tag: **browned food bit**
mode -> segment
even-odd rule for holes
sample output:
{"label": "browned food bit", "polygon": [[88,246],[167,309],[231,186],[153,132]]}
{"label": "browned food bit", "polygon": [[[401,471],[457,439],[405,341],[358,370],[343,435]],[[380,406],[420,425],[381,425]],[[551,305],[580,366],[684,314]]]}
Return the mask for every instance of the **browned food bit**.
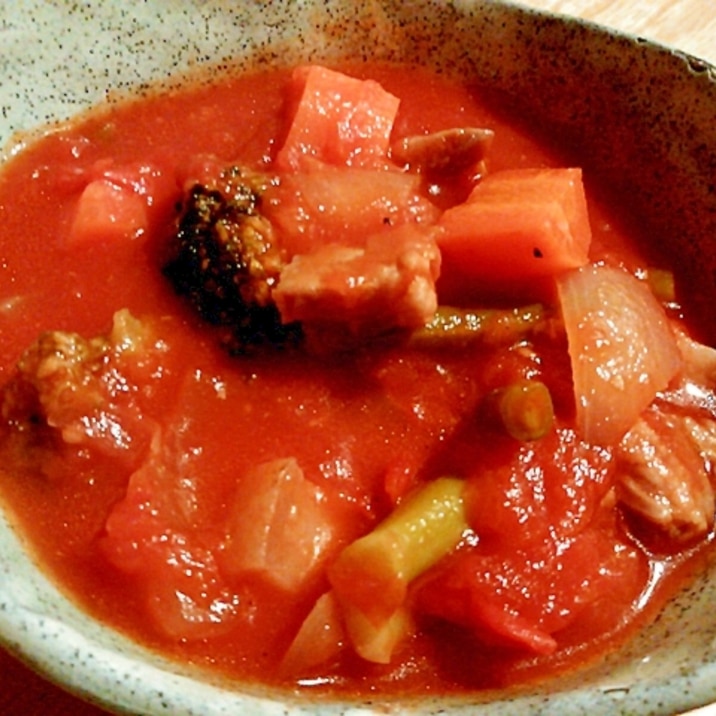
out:
{"label": "browned food bit", "polygon": [[16,427],[30,442],[45,431],[46,437],[56,433],[67,445],[91,444],[106,452],[130,454],[139,450],[148,441],[152,422],[144,419],[135,401],[137,390],[124,374],[128,370],[151,372],[165,346],[153,336],[151,328],[124,309],[115,313],[111,330],[108,334],[88,339],[69,331],[46,331],[25,351],[18,362],[15,374],[0,395],[0,415]]}
{"label": "browned food bit", "polygon": [[3,391],[1,409],[2,417],[18,428],[18,435],[40,433],[48,428],[58,428],[67,438],[67,442],[78,442],[79,433],[83,432],[83,420],[85,415],[94,413],[102,403],[103,396],[100,382],[92,375],[99,372],[108,347],[104,341],[89,341],[74,333],[58,331],[49,331],[42,334],[24,353],[18,362],[16,374]]}
{"label": "browned food bit", "polygon": [[232,331],[230,346],[238,353],[253,345],[265,342],[282,344],[295,338],[299,332],[296,326],[283,326],[272,298],[272,292],[284,263],[271,222],[261,214],[262,196],[271,178],[236,166],[223,171],[213,184],[192,184],[185,196],[172,247],[172,256],[164,267],[164,273],[172,283],[177,293],[188,297],[203,318],[213,324],[229,326]]}
{"label": "browned food bit", "polygon": [[494,131],[484,128],[464,127],[466,128],[453,128],[422,135],[413,135],[399,139],[391,145],[391,157],[396,163],[406,165],[415,170],[430,172],[457,172],[479,165],[486,157],[494,137]]}

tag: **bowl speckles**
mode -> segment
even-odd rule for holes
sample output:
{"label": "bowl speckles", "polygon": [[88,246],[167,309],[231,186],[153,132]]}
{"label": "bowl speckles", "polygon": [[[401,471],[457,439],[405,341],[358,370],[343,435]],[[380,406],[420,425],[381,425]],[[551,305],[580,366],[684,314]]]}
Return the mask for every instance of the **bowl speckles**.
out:
{"label": "bowl speckles", "polygon": [[[679,262],[679,280],[692,282],[701,298],[697,309],[711,314],[716,293],[716,70],[698,60],[584,23],[548,16],[501,2],[417,0],[223,3],[203,0],[149,1],[129,5],[117,3],[24,0],[0,5],[0,72],[0,139],[11,153],[13,133],[65,118],[90,105],[161,80],[170,86],[177,75],[207,64],[219,72],[254,63],[332,62],[341,58],[417,61],[483,83],[509,95],[534,123],[559,131],[578,148],[588,167],[632,195],[634,211],[654,228],[654,235]],[[667,608],[657,621],[623,650],[587,670],[509,700],[478,703],[429,699],[410,704],[315,704],[300,695],[289,698],[224,683],[195,680],[188,671],[155,656],[86,618],[35,568],[7,517],[0,517],[0,641],[51,678],[75,692],[116,711],[143,714],[362,714],[393,712],[476,714],[672,714],[716,700],[716,572],[705,573]],[[716,340],[716,315],[708,337]]]}

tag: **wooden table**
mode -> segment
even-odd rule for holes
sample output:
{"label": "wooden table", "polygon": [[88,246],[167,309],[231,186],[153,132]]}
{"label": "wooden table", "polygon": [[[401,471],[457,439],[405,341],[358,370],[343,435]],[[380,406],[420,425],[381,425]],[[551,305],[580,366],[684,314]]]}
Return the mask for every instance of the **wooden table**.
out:
{"label": "wooden table", "polygon": [[[595,21],[674,46],[716,63],[716,6],[712,0],[524,0],[523,4],[536,8],[574,15]],[[7,716],[101,716],[106,712],[81,702],[45,681],[0,650],[0,714]]]}
{"label": "wooden table", "polygon": [[523,5],[584,18],[675,47],[712,62],[716,64],[716,6],[712,0],[520,0]]}

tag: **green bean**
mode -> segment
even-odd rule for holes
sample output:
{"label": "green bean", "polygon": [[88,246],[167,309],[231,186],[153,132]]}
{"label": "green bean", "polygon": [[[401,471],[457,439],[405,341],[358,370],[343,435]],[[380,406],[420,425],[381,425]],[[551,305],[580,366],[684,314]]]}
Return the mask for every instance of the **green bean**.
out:
{"label": "green bean", "polygon": [[341,559],[358,559],[361,563],[371,555],[376,557],[389,556],[393,566],[392,571],[396,578],[408,582],[426,570],[455,546],[467,527],[464,516],[462,497],[464,481],[457,478],[443,477],[425,484],[421,489],[396,508],[390,515],[371,532],[347,547],[341,555]]}
{"label": "green bean", "polygon": [[658,300],[664,303],[670,303],[674,302],[676,298],[675,281],[673,272],[665,269],[649,268],[647,272],[647,282],[652,292]]}
{"label": "green bean", "polygon": [[436,563],[456,546],[468,529],[463,503],[464,481],[458,478],[444,477],[428,483],[400,505],[370,532],[347,546],[329,569],[329,580],[343,610],[350,637],[357,652],[363,655],[372,654],[371,660],[379,661],[386,657],[407,626],[403,612],[409,583]]}
{"label": "green bean", "polygon": [[496,391],[492,396],[504,427],[511,436],[520,441],[532,441],[540,439],[549,433],[554,423],[554,410],[551,395],[548,388],[543,382],[536,380],[519,380]]}
{"label": "green bean", "polygon": [[540,303],[512,309],[464,309],[446,306],[440,306],[431,321],[413,333],[410,340],[410,345],[423,348],[440,347],[459,347],[478,340],[490,344],[511,343],[532,332],[542,329],[549,330],[555,320]]}

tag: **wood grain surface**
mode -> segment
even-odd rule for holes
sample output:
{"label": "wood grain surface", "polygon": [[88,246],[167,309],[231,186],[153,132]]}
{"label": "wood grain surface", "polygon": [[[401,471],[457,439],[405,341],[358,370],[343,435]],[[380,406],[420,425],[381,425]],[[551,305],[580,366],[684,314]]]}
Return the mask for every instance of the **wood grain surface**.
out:
{"label": "wood grain surface", "polygon": [[[716,63],[716,2],[712,0],[526,0],[521,4],[539,9],[574,15],[673,46],[710,61]],[[5,716],[102,716],[105,712],[95,707],[81,702],[36,675],[0,649],[0,715]]]}
{"label": "wood grain surface", "polygon": [[521,0],[521,4],[538,9],[576,16],[634,34],[683,50],[716,64],[716,4],[711,0]]}

